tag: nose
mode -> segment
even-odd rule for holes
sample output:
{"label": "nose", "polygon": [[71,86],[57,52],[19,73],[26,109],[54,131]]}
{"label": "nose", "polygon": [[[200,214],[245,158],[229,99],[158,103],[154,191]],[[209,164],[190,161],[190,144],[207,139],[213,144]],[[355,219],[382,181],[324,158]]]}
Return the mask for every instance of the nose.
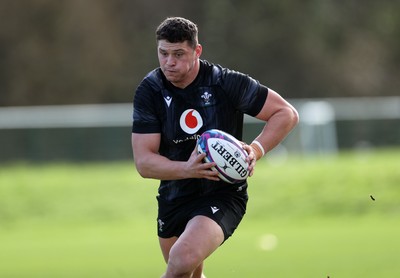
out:
{"label": "nose", "polygon": [[171,55],[170,54],[167,58],[166,64],[169,66],[173,66],[177,63],[176,62],[175,58]]}

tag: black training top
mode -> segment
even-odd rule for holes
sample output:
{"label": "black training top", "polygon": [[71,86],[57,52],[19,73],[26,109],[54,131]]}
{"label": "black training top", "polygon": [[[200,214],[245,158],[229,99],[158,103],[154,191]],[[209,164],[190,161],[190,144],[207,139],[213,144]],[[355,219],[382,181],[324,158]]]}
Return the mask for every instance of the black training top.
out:
{"label": "black training top", "polygon": [[[206,130],[216,128],[231,134],[240,140],[242,139],[243,117],[244,113],[254,116],[260,112],[267,97],[268,89],[252,78],[241,73],[201,60],[199,73],[195,80],[184,89],[177,88],[167,80],[159,67],[148,74],[139,85],[134,96],[133,124],[132,133],[161,133],[161,139],[159,153],[171,160],[178,161],[187,161],[195,147],[197,138]],[[225,189],[233,186],[222,181],[216,182],[203,179],[185,179],[183,180],[162,180],[159,189],[160,197],[166,200],[176,200],[183,197],[194,197]],[[235,189],[243,190],[247,189],[247,183],[235,185]]]}

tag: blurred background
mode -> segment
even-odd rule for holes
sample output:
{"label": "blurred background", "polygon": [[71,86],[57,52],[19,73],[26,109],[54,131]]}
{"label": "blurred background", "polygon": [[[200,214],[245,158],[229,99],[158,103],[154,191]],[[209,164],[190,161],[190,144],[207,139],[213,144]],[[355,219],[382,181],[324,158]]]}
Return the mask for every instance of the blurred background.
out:
{"label": "blurred background", "polygon": [[[345,1],[323,0],[209,0],[197,1],[175,0],[2,0],[0,6],[0,275],[8,278],[81,277],[159,277],[165,269],[155,234],[157,206],[155,198],[158,181],[141,178],[134,168],[131,147],[132,102],[136,87],[145,75],[158,65],[156,50],[155,29],[167,16],[184,16],[198,24],[204,59],[248,74],[279,93],[298,109],[301,122],[281,144],[258,163],[256,173],[250,180],[248,213],[235,236],[206,262],[206,277],[332,277],[351,278],[400,277],[400,268],[398,262],[400,201],[400,1],[351,0]],[[244,141],[251,142],[263,125],[248,116],[245,120]]]}
{"label": "blurred background", "polygon": [[[9,147],[0,149],[0,161],[25,160],[114,160],[131,158],[130,131],[133,95],[136,87],[146,73],[158,66],[154,31],[159,23],[168,16],[184,16],[197,23],[200,31],[199,38],[204,50],[202,58],[248,74],[275,90],[297,107],[302,117],[302,123],[283,145],[290,151],[305,153],[330,152],[339,149],[391,146],[400,144],[400,77],[400,1],[378,1],[254,1],[228,0],[191,2],[182,0],[169,1],[149,0],[145,1],[107,0],[21,0],[0,2],[0,143]],[[261,126],[247,118],[245,140],[250,140]]]}

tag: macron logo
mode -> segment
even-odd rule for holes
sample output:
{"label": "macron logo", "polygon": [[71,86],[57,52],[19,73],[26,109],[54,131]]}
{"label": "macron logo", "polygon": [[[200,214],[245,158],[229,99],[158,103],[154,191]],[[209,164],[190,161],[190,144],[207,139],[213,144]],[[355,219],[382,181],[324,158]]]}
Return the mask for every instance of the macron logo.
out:
{"label": "macron logo", "polygon": [[168,107],[170,106],[172,99],[173,98],[169,96],[165,96],[167,97],[164,97],[164,99]]}
{"label": "macron logo", "polygon": [[215,207],[216,206],[211,206],[212,213],[214,214],[219,211],[219,208]]}

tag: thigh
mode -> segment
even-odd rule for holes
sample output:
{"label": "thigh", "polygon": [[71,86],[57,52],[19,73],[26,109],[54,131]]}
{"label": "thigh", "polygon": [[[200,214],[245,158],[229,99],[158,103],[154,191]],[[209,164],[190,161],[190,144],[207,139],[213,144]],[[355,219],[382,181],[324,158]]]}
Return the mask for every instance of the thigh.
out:
{"label": "thigh", "polygon": [[223,243],[224,239],[224,234],[222,228],[213,220],[205,216],[199,215],[192,218],[188,223],[183,233],[176,241],[173,245],[171,252],[174,252],[174,255],[181,255],[190,254],[196,257],[199,263],[200,263],[212,253]]}
{"label": "thigh", "polygon": [[227,193],[222,193],[203,197],[197,201],[196,209],[191,212],[189,219],[199,215],[205,216],[211,219],[217,223],[221,228],[224,234],[224,241],[228,239],[234,232],[240,223],[244,216],[246,211],[247,199],[248,201],[247,194],[233,194],[229,192],[225,192]]}
{"label": "thigh", "polygon": [[159,237],[159,242],[160,246],[165,262],[168,263],[169,255],[169,253],[172,247],[178,239],[178,237],[164,238]]}

